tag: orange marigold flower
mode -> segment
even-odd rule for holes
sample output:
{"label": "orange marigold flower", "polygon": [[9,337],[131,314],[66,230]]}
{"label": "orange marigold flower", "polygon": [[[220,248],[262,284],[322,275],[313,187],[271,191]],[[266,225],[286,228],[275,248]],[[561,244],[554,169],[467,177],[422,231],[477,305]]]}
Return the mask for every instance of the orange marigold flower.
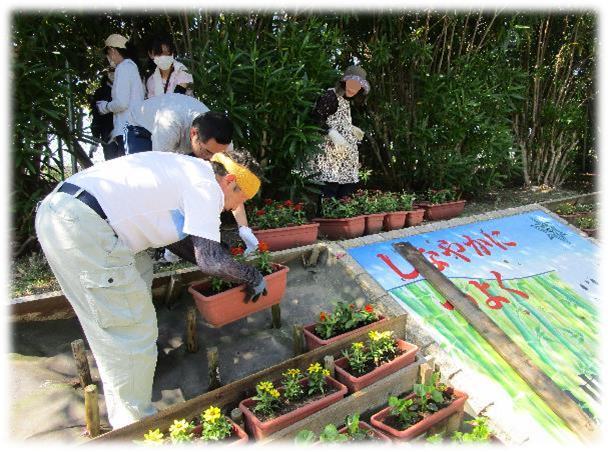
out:
{"label": "orange marigold flower", "polygon": [[258,247],[258,251],[261,252],[268,252],[269,250],[269,246],[266,242],[260,241]]}
{"label": "orange marigold flower", "polygon": [[245,250],[241,247],[234,247],[230,249],[231,255],[236,256],[243,254]]}
{"label": "orange marigold flower", "polygon": [[373,306],[369,304],[368,303],[365,307],[365,311],[369,313],[373,312]]}
{"label": "orange marigold flower", "polygon": [[325,312],[321,312],[320,315],[320,321],[326,321],[327,317]]}

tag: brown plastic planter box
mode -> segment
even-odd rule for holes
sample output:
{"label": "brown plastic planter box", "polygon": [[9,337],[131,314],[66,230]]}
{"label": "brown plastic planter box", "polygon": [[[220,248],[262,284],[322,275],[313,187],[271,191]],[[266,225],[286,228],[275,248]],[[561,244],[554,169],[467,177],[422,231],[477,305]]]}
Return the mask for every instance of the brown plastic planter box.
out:
{"label": "brown plastic planter box", "polygon": [[[221,441],[205,441],[205,445],[210,445],[224,447],[231,447],[242,444],[248,442],[249,436],[239,425],[234,422],[229,418],[227,419],[232,426],[234,436],[236,436],[236,440],[228,441],[225,440]],[[202,432],[204,426],[200,425],[194,428],[193,432],[196,436],[200,436]]]}
{"label": "brown plastic planter box", "polygon": [[264,277],[267,284],[267,295],[263,295],[255,302],[245,303],[244,284],[211,296],[206,296],[199,292],[210,285],[207,283],[194,282],[187,290],[193,295],[198,309],[205,320],[214,327],[220,327],[277,304],[279,304],[285,292],[288,267],[273,263],[276,272]]}
{"label": "brown plastic planter box", "polygon": [[391,212],[387,213],[384,219],[383,226],[384,230],[388,231],[400,229],[404,228],[408,212],[409,211],[400,211],[398,212]]}
{"label": "brown plastic planter box", "polygon": [[[359,420],[359,428],[364,431],[371,431],[373,437],[378,439],[385,443],[392,443],[391,439],[388,436],[374,428],[365,422]],[[345,444],[349,444],[349,442],[340,443],[336,443],[316,441],[313,445],[330,446],[328,445],[337,444],[341,445]],[[338,430],[338,433],[343,434],[347,434],[349,428],[345,426]]]}
{"label": "brown plastic planter box", "polygon": [[386,214],[384,213],[378,213],[374,214],[370,214],[366,215],[365,220],[365,234],[367,235],[376,234],[381,232]]}
{"label": "brown plastic planter box", "polygon": [[419,347],[398,338],[397,347],[404,353],[387,363],[385,363],[366,374],[357,377],[349,373],[346,369],[348,366],[348,361],[346,357],[341,358],[335,361],[336,378],[348,387],[350,393],[356,392],[413,363],[416,357]]}
{"label": "brown plastic planter box", "polygon": [[[270,420],[263,422],[259,420],[252,410],[256,403],[252,398],[245,399],[239,403],[239,407],[246,419],[249,429],[256,439],[262,439],[303,419],[341,400],[347,394],[347,387],[330,377],[326,377],[327,382],[338,391],[320,399],[307,404],[295,410]],[[306,378],[301,381],[306,384],[309,378]],[[282,387],[277,388],[280,391]]]}
{"label": "brown plastic planter box", "polygon": [[425,218],[431,221],[445,220],[457,217],[463,212],[466,202],[466,200],[460,200],[451,202],[436,204],[420,203],[419,205],[425,209],[424,219]]}
{"label": "brown plastic planter box", "polygon": [[412,227],[420,225],[423,221],[424,216],[425,212],[425,209],[420,208],[416,208],[412,211],[408,211],[405,223],[405,227]]}
{"label": "brown plastic planter box", "polygon": [[341,218],[337,219],[321,218],[316,218],[311,221],[319,223],[319,233],[326,236],[330,240],[350,239],[362,236],[365,230],[365,216],[359,216],[351,218]]}
{"label": "brown plastic planter box", "polygon": [[[384,421],[390,414],[391,408],[387,407],[372,416],[370,421],[373,426],[385,433],[391,438],[399,441],[403,441],[411,439],[421,435],[428,431],[430,428],[446,419],[452,415],[464,409],[464,405],[469,395],[459,390],[453,390],[457,398],[450,405],[427,417],[421,421],[410,427],[405,430],[397,430],[385,424]],[[406,398],[409,399],[415,397],[416,393],[412,393]]]}
{"label": "brown plastic planter box", "polygon": [[276,251],[313,244],[317,239],[319,227],[319,223],[311,223],[302,225],[270,229],[254,229],[254,234],[259,241],[267,243],[270,251]]}
{"label": "brown plastic planter box", "polygon": [[[309,351],[317,348],[340,340],[351,335],[357,334],[358,328],[353,330],[331,338],[325,340],[316,335],[315,330],[317,323],[313,323],[303,327],[303,332],[306,339],[307,345]],[[370,324],[363,325],[360,327],[377,324],[386,320],[385,316],[379,315],[377,321]]]}

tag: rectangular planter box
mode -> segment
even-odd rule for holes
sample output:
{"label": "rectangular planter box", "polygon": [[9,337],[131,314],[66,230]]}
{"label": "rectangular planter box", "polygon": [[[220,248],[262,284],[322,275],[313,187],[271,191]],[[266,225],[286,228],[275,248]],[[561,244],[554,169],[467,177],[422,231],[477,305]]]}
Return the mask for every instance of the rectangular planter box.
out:
{"label": "rectangular planter box", "polygon": [[[378,439],[385,443],[392,443],[391,439],[383,433],[372,427],[364,421],[359,421],[359,426],[360,430],[367,431],[371,431],[373,437]],[[325,443],[320,441],[316,441],[313,445],[327,446],[331,446],[332,444],[343,445],[352,444],[356,444],[355,442],[331,443]],[[344,426],[337,431],[341,434],[347,434],[348,428]]]}
{"label": "rectangular planter box", "polygon": [[[249,429],[256,439],[262,439],[319,411],[344,398],[347,392],[347,387],[330,377],[326,377],[326,381],[337,391],[319,400],[314,401],[291,412],[265,422],[259,420],[252,410],[256,403],[252,398],[245,399],[239,403],[239,407],[246,419]],[[306,383],[308,378],[301,380]],[[280,391],[282,387],[277,388]]]}
{"label": "rectangular planter box", "polygon": [[359,216],[351,218],[342,218],[336,219],[320,218],[316,218],[311,221],[319,223],[319,232],[324,235],[330,240],[335,240],[350,239],[362,236],[365,230],[365,216]]}
{"label": "rectangular planter box", "polygon": [[347,371],[348,361],[346,357],[341,358],[335,361],[336,378],[341,382],[346,385],[350,393],[356,392],[366,387],[407,366],[413,362],[419,349],[417,345],[411,344],[403,340],[397,339],[397,348],[404,352],[392,361],[385,363],[368,373],[358,377],[354,376]]}
{"label": "rectangular planter box", "polygon": [[[247,433],[237,424],[228,417],[227,419],[232,426],[233,432],[236,439],[232,441],[228,442],[217,441],[206,441],[204,445],[217,446],[221,448],[226,447],[231,447],[243,444],[248,442],[249,437]],[[196,427],[193,431],[196,436],[200,436],[202,432],[203,427],[201,425]]]}
{"label": "rectangular planter box", "polygon": [[425,210],[421,208],[414,208],[414,210],[407,213],[405,224],[406,227],[412,227],[420,225],[423,221]]}
{"label": "rectangular planter box", "polygon": [[268,244],[270,251],[276,251],[303,246],[315,243],[317,239],[319,228],[319,223],[310,223],[302,225],[270,229],[254,229],[254,233],[257,239]]}
{"label": "rectangular planter box", "polygon": [[210,285],[206,283],[195,282],[187,289],[193,296],[198,309],[205,320],[214,327],[220,327],[277,304],[279,304],[285,292],[287,275],[289,268],[278,264],[272,264],[278,270],[264,278],[267,284],[267,295],[262,295],[257,302],[253,302],[245,303],[244,284],[238,286],[218,294],[211,296],[206,296],[199,292]]}
{"label": "rectangular planter box", "polygon": [[425,209],[424,219],[425,218],[431,221],[445,220],[457,217],[463,212],[466,202],[466,200],[460,200],[451,202],[436,204],[420,203],[419,205]]}
{"label": "rectangular planter box", "polygon": [[[316,323],[315,323],[304,326],[303,329],[304,335],[306,339],[308,350],[312,350],[317,348],[340,340],[349,336],[357,333],[357,329],[350,331],[334,337],[330,338],[326,340],[322,339],[316,335],[315,331]],[[380,323],[386,320],[385,316],[379,315],[379,320],[370,324],[364,325],[366,326]]]}
{"label": "rectangular planter box", "polygon": [[[446,419],[452,415],[464,409],[464,405],[469,395],[459,390],[453,390],[457,398],[448,406],[429,416],[416,424],[402,431],[394,429],[383,422],[390,414],[391,408],[387,407],[372,416],[370,420],[372,425],[386,434],[391,438],[399,441],[403,441],[411,439],[421,435],[428,431],[430,428]],[[409,399],[415,397],[416,393],[412,393],[406,398]]]}
{"label": "rectangular planter box", "polygon": [[408,212],[409,211],[401,211],[397,212],[388,212],[384,219],[383,226],[384,230],[388,231],[400,229],[404,228]]}
{"label": "rectangular planter box", "polygon": [[370,214],[366,215],[365,220],[365,234],[368,235],[376,234],[382,231],[384,220],[386,213],[378,213],[374,214]]}

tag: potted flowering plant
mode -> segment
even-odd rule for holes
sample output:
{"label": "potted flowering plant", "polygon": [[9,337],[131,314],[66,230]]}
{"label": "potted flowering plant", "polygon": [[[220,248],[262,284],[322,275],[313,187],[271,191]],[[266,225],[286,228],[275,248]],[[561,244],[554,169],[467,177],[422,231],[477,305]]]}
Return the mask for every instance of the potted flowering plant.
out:
{"label": "potted flowering plant", "polygon": [[[348,415],[345,420],[345,424],[342,428],[338,429],[336,425],[330,423],[326,425],[316,444],[321,443],[326,444],[331,443],[354,442],[381,441],[391,443],[390,439],[385,435],[364,422],[359,420],[360,415],[358,413],[352,416]],[[303,430],[298,432],[295,439],[295,444],[299,445],[314,444],[317,436],[311,430]]]}
{"label": "potted flowering plant", "polygon": [[438,433],[427,438],[425,446],[427,450],[431,451],[454,450],[509,450],[509,447],[494,435],[488,426],[488,418],[481,416],[471,421],[465,421],[474,427],[470,433],[454,432],[449,443],[444,442],[442,433]]}
{"label": "potted flowering plant", "polygon": [[335,240],[353,238],[363,235],[365,228],[365,216],[360,215],[357,200],[351,197],[344,197],[339,199],[331,198],[322,198],[322,204],[323,218],[316,218],[311,221],[319,223],[319,231],[330,240]]}
{"label": "potted flowering plant", "polygon": [[323,311],[320,313],[318,322],[310,324],[305,326],[303,331],[307,342],[308,349],[311,350],[330,343],[335,342],[349,335],[356,334],[356,330],[366,325],[378,322],[384,321],[385,317],[379,315],[371,304],[366,304],[363,308],[359,308],[353,303],[347,304],[343,302],[336,302],[333,313]]}
{"label": "potted flowering plant", "polygon": [[[218,278],[212,278],[211,283],[194,282],[187,290],[193,295],[198,309],[206,321],[214,327],[220,327],[259,311],[280,303],[286,289],[286,282],[288,267],[270,262],[270,256],[267,244],[260,242],[257,249],[252,255],[255,259],[253,262],[263,275],[267,285],[267,294],[260,297],[257,302],[245,303],[246,293],[245,285],[224,281]],[[244,248],[236,247],[231,250],[231,254],[237,259],[244,259]]]}
{"label": "potted flowering plant", "polygon": [[387,209],[389,206],[388,198],[379,190],[363,190],[359,189],[353,196],[357,199],[360,214],[365,215],[365,235],[375,234],[381,231],[386,213]]}
{"label": "potted flowering plant", "polygon": [[424,208],[425,210],[424,218],[431,220],[443,220],[453,218],[461,214],[464,209],[466,201],[464,200],[460,200],[456,190],[447,188],[449,189],[436,190],[428,189],[426,196],[426,202],[418,203],[419,206]]}
{"label": "potted flowering plant", "polygon": [[363,342],[352,342],[350,349],[343,352],[344,357],[336,360],[335,365],[337,379],[346,385],[352,394],[407,366],[413,362],[419,349],[416,345],[395,338],[392,331],[379,332],[372,331],[368,333],[369,341],[366,347]]}
{"label": "potted flowering plant", "polygon": [[274,251],[312,244],[316,242],[319,227],[318,223],[311,223],[307,220],[303,203],[295,203],[290,200],[282,202],[266,198],[263,205],[259,208],[250,209],[249,222],[259,240],[267,243],[270,251]]}
{"label": "potted flowering plant", "polygon": [[404,398],[389,396],[388,407],[373,415],[370,420],[372,425],[385,433],[391,438],[402,441],[416,437],[426,432],[432,427],[455,413],[464,409],[464,405],[469,396],[465,393],[454,389],[440,382],[438,373],[434,373],[428,384],[414,384],[414,392]]}
{"label": "potted flowering plant", "polygon": [[239,407],[245,417],[250,430],[254,435],[256,439],[260,439],[299,421],[316,412],[338,401],[345,396],[347,390],[345,386],[329,376],[329,371],[325,369],[318,363],[314,363],[309,366],[305,375],[298,369],[290,369],[283,374],[282,386],[275,388],[273,383],[269,381],[262,381],[256,385],[256,395],[240,402]]}
{"label": "potted flowering plant", "polygon": [[567,202],[561,204],[557,207],[555,211],[558,215],[569,223],[575,225],[576,221],[579,216],[576,206],[572,203]]}
{"label": "potted flowering plant", "polygon": [[593,217],[581,217],[577,219],[578,223],[578,227],[584,232],[588,235],[592,237],[597,237],[597,231],[598,227],[597,222],[597,218]]}
{"label": "potted flowering plant", "polygon": [[186,419],[174,420],[168,431],[168,435],[159,430],[161,429],[151,430],[146,434],[144,434],[144,441],[134,441],[135,443],[143,445],[154,445],[173,444],[180,445],[194,442],[217,443],[222,443],[231,446],[244,443],[248,441],[248,436],[246,432],[229,418],[221,413],[220,408],[211,406],[201,414],[200,418],[187,423]]}

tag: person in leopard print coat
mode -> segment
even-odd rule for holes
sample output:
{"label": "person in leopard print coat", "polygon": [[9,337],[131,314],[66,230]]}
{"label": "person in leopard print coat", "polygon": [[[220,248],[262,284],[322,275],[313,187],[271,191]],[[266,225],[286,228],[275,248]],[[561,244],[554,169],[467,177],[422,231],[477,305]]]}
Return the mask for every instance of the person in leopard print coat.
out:
{"label": "person in leopard print coat", "polygon": [[322,197],[340,198],[352,194],[359,179],[358,174],[360,165],[359,160],[358,144],[364,136],[364,132],[352,124],[351,113],[351,102],[364,103],[370,91],[370,86],[366,78],[366,71],[357,66],[350,66],[338,81],[335,87],[327,90],[317,101],[312,114],[313,120],[321,129],[321,133],[325,135],[324,141],[320,144],[321,150],[309,163],[310,174],[314,174],[313,180],[324,183]]}

